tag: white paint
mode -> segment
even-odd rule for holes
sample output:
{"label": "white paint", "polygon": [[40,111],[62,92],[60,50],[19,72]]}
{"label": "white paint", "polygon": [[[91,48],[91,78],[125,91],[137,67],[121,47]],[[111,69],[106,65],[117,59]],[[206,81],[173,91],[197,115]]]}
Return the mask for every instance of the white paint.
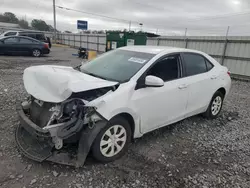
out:
{"label": "white paint", "polygon": [[161,78],[154,76],[149,75],[149,76],[146,77],[145,82],[146,86],[151,86],[160,87],[164,86],[164,82]]}
{"label": "white paint", "polygon": [[[127,113],[131,115],[135,122],[135,129],[134,138],[139,137],[148,132],[181,120],[190,116],[205,112],[213,95],[218,89],[222,87],[226,89],[226,95],[229,92],[231,84],[231,80],[227,73],[227,68],[223,67],[215,60],[213,58],[202,52],[191,50],[177,48],[151,47],[141,47],[136,46],[134,47],[123,47],[123,49],[134,51],[145,52],[154,52],[159,51],[154,58],[149,61],[137,74],[133,76],[129,82],[121,84],[116,91],[88,103],[88,106],[93,106],[97,107],[97,111],[104,117],[109,120],[116,115],[122,113]],[[194,76],[186,77],[164,83],[164,87],[147,87],[135,90],[138,78],[158,59],[162,56],[174,52],[193,52],[204,55],[215,66],[212,70],[206,73]],[[213,79],[215,74],[217,79]]]}
{"label": "white paint", "polygon": [[113,41],[112,42],[111,47],[112,49],[116,49],[117,47],[117,42]]}
{"label": "white paint", "polygon": [[139,58],[134,57],[130,57],[132,58],[128,59],[128,61],[134,62],[142,64],[144,64],[147,60]]}
{"label": "white paint", "polygon": [[[177,48],[164,47],[134,46],[119,48],[137,52],[155,53],[155,56],[147,63],[126,83],[121,83],[119,87],[114,92],[110,92],[90,102],[85,106],[94,106],[101,115],[108,120],[121,113],[127,113],[131,115],[135,123],[135,128],[134,137],[137,138],[148,132],[181,120],[190,116],[205,112],[214,93],[221,87],[225,88],[226,92],[226,97],[229,92],[231,85],[231,80],[227,73],[228,70],[211,57],[204,53],[199,51]],[[74,70],[70,67],[48,66],[38,66],[26,69],[24,73],[24,81],[26,90],[37,98],[47,101],[59,102],[64,100],[71,95],[72,92],[76,92],[83,91],[100,87],[111,86],[117,83],[111,82],[89,76]],[[137,81],[153,63],[161,57],[173,52],[193,52],[204,55],[214,66],[212,70],[208,72],[193,76],[185,77],[163,83],[158,79],[147,77],[146,82],[162,87],[144,87],[136,90]]]}
{"label": "white paint", "polygon": [[45,65],[40,66],[36,66],[30,67],[24,70],[23,81],[24,79],[24,85],[27,92],[32,95],[36,98],[43,101],[59,103],[67,99],[73,92],[77,93],[78,92],[90,90],[97,88],[112,86],[116,84],[115,82],[108,81],[91,76],[85,74],[73,69],[72,67],[61,66]]}
{"label": "white paint", "polygon": [[133,39],[127,39],[127,46],[133,46],[135,42],[135,40]]}

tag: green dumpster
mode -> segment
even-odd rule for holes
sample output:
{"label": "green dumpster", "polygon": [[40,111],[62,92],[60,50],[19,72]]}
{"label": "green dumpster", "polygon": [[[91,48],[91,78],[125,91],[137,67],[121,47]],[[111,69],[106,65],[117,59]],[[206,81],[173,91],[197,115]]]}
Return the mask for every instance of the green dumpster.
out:
{"label": "green dumpster", "polygon": [[106,33],[106,51],[112,50],[120,47],[132,45],[146,45],[147,37],[146,33],[142,33],[126,32],[110,31]]}

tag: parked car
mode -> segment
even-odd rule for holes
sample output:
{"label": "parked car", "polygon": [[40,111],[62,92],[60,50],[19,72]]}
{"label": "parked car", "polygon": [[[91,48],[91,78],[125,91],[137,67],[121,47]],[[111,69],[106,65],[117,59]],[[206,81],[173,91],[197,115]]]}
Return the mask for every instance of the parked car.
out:
{"label": "parked car", "polygon": [[[30,96],[17,107],[21,124],[16,127],[16,141],[22,153],[33,160],[42,161],[46,160],[66,164],[72,164],[78,166],[83,165],[86,157],[91,149],[94,158],[102,162],[110,162],[122,156],[126,151],[131,140],[142,136],[146,133],[197,114],[202,114],[206,117],[212,119],[218,116],[222,108],[223,102],[229,92],[231,85],[230,73],[227,68],[221,65],[214,59],[205,53],[198,51],[178,48],[153,46],[128,46],[108,52],[83,65],[77,70],[70,67],[49,65],[35,66],[25,69],[23,78],[26,91]],[[68,143],[78,143],[77,156],[71,155],[68,149],[72,149]]]}
{"label": "parked car", "polygon": [[33,38],[45,43],[48,43],[49,44],[49,48],[51,48],[52,44],[51,46],[51,41],[49,37],[46,37],[44,33],[43,32],[31,31],[7,31],[3,33],[0,35],[0,39],[1,37],[10,36],[25,36]]}
{"label": "parked car", "polygon": [[48,54],[51,52],[47,43],[44,43],[29,37],[11,36],[8,37],[6,37],[0,38],[0,54],[6,54],[25,55],[31,55],[35,57],[39,57],[44,54]]}

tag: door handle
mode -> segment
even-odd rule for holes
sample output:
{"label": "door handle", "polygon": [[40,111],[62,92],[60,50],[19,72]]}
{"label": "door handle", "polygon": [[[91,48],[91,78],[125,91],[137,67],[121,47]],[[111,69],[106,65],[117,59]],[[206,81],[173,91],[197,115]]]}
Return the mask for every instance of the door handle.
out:
{"label": "door handle", "polygon": [[185,84],[183,84],[178,87],[179,89],[183,89],[187,88],[187,85]]}
{"label": "door handle", "polygon": [[211,76],[211,79],[217,79],[217,77],[218,76],[215,75]]}

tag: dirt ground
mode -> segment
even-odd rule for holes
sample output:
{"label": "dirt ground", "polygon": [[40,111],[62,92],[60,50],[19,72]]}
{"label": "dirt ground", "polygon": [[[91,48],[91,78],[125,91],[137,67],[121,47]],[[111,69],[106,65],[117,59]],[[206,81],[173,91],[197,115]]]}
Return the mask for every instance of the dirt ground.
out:
{"label": "dirt ground", "polygon": [[232,85],[232,89],[228,98],[225,102],[222,112],[219,118],[215,120],[207,120],[200,116],[195,116],[175,124],[150,133],[137,140],[130,145],[128,153],[120,159],[114,162],[107,164],[100,164],[94,160],[89,156],[84,167],[77,169],[70,167],[46,162],[42,163],[38,163],[30,160],[20,155],[15,145],[14,138],[14,128],[19,123],[15,109],[16,101],[24,98],[26,94],[22,81],[22,73],[25,68],[33,65],[50,64],[74,66],[79,64],[81,60],[71,55],[77,50],[66,48],[52,48],[52,53],[48,56],[39,58],[27,57],[14,57],[0,56],[0,175],[0,187],[9,188],[24,188],[35,187],[44,188],[48,187],[53,188],[64,188],[105,187],[109,188],[116,187],[122,188],[129,187],[195,187],[199,188],[218,187],[250,187],[250,82],[233,81]]}

